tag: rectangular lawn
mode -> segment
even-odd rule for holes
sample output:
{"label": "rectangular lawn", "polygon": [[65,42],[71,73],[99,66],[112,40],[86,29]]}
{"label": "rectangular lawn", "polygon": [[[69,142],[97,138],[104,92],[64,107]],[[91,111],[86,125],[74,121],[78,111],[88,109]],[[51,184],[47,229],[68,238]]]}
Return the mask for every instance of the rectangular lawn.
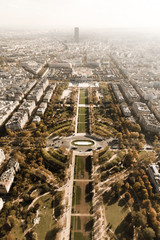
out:
{"label": "rectangular lawn", "polygon": [[89,111],[87,107],[79,107],[79,114],[81,114],[88,115],[89,113]]}
{"label": "rectangular lawn", "polygon": [[78,123],[77,132],[80,133],[85,133],[89,131],[89,128],[88,123],[84,122],[80,122],[82,123]]}
{"label": "rectangular lawn", "polygon": [[105,211],[107,222],[111,224],[112,225],[112,229],[115,231],[116,229],[127,215],[129,211],[128,207],[122,206],[120,206],[118,205],[119,201],[118,201],[113,204],[109,205],[106,204],[105,207]]}
{"label": "rectangular lawn", "polygon": [[81,115],[79,114],[78,118],[78,122],[87,122],[88,120],[87,116],[85,115]]}

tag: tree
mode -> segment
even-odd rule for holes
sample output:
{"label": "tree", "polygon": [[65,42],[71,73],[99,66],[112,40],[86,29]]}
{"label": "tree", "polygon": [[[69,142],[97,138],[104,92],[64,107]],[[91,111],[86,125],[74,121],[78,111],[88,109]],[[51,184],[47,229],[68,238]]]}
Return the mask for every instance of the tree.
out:
{"label": "tree", "polygon": [[129,183],[127,181],[125,184],[125,189],[128,190],[129,188]]}
{"label": "tree", "polygon": [[131,194],[128,192],[126,192],[125,195],[125,199],[128,203],[129,199],[131,199]]}
{"label": "tree", "polygon": [[137,132],[131,132],[130,134],[130,138],[135,138],[135,139],[139,137],[139,133]]}
{"label": "tree", "polygon": [[10,137],[15,137],[16,135],[17,134],[13,132],[9,129],[7,129],[7,132]]}
{"label": "tree", "polygon": [[133,220],[133,224],[137,227],[141,226],[144,227],[146,226],[147,222],[147,217],[141,212],[133,212],[132,215]]}
{"label": "tree", "polygon": [[7,217],[7,221],[9,225],[11,228],[15,227],[18,222],[17,218],[15,216],[11,216],[11,215]]}
{"label": "tree", "polygon": [[152,225],[154,220],[155,222],[157,215],[157,214],[154,208],[150,207],[148,211],[149,217],[152,222]]}
{"label": "tree", "polygon": [[145,240],[152,240],[156,237],[155,233],[153,229],[149,227],[145,227],[147,228],[144,228],[143,233]]}
{"label": "tree", "polygon": [[141,188],[141,184],[139,182],[135,182],[135,184],[133,186],[134,189],[137,193]]}
{"label": "tree", "polygon": [[144,147],[144,143],[142,142],[138,142],[137,144],[137,148],[140,150],[142,150]]}
{"label": "tree", "polygon": [[37,130],[36,132],[36,136],[39,137],[41,136],[41,132]]}
{"label": "tree", "polygon": [[35,129],[36,128],[36,124],[32,122],[28,127],[32,129]]}
{"label": "tree", "polygon": [[121,181],[117,182],[115,182],[112,186],[112,191],[114,192],[115,196],[115,198],[119,198],[122,185],[123,185],[123,182]]}
{"label": "tree", "polygon": [[6,237],[5,239],[8,240],[15,240],[16,239],[13,233],[10,232]]}
{"label": "tree", "polygon": [[144,208],[148,209],[147,210],[151,208],[151,202],[148,198],[147,200],[143,200],[142,204]]}
{"label": "tree", "polygon": [[140,132],[141,130],[141,128],[139,124],[135,124],[134,127],[134,131],[136,132]]}
{"label": "tree", "polygon": [[24,136],[28,137],[31,136],[31,132],[27,130],[23,130],[25,131],[21,132],[21,135]]}
{"label": "tree", "polygon": [[142,191],[142,195],[143,199],[148,199],[148,192],[146,188],[143,188]]}
{"label": "tree", "polygon": [[27,141],[23,141],[21,145],[21,146],[26,147],[30,147],[30,141],[26,140]]}

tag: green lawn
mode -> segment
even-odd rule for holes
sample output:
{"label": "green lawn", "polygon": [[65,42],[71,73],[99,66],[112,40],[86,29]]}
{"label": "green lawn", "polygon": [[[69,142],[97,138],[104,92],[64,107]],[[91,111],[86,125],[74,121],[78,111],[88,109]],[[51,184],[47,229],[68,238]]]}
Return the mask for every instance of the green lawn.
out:
{"label": "green lawn", "polygon": [[88,108],[84,107],[80,107],[79,110],[78,123],[77,132],[80,133],[84,133],[89,131],[89,121],[88,123],[89,112]]}
{"label": "green lawn", "polygon": [[11,230],[11,235],[16,238],[14,238],[15,240],[17,238],[18,239],[22,240],[20,239],[23,239],[24,235],[24,232],[21,225],[21,221],[19,219],[18,221],[17,219],[16,224]]}
{"label": "green lawn", "polygon": [[[39,224],[37,224],[35,228],[34,227],[36,234],[37,232],[38,240],[49,240],[54,238],[54,233],[55,223],[53,219],[53,213],[52,200],[52,196],[49,194],[45,196],[36,201],[38,201],[40,200],[42,204],[40,208],[39,209],[39,214],[40,220]],[[21,227],[21,222],[17,220],[16,225],[16,226],[12,228],[11,233],[13,237],[16,237],[13,239],[17,239],[22,240],[24,236],[24,232],[22,228]]]}
{"label": "green lawn", "polygon": [[55,237],[52,234],[55,224],[54,220],[53,219],[53,213],[52,200],[53,200],[51,195],[49,194],[40,199],[42,203],[42,205],[39,212],[40,221],[38,225],[37,224],[35,229],[39,240],[50,239],[49,237]]}
{"label": "green lawn", "polygon": [[80,230],[81,230],[81,220],[79,216],[77,218],[77,229]]}
{"label": "green lawn", "polygon": [[79,100],[79,104],[88,104],[88,97],[83,97],[85,98],[80,98]]}
{"label": "green lawn", "polygon": [[76,217],[75,216],[71,216],[71,229],[75,230],[76,228]]}
{"label": "green lawn", "polygon": [[85,115],[78,115],[78,122],[87,122],[88,121],[88,117]]}
{"label": "green lawn", "polygon": [[83,157],[79,156],[76,156],[75,159],[75,167],[76,165],[75,172],[75,177],[74,175],[75,179],[79,178],[79,174],[82,175],[84,175],[84,169],[85,171],[84,167],[85,168],[84,164],[84,160]]}
{"label": "green lawn", "polygon": [[[127,215],[129,211],[128,207],[124,206],[126,205],[120,206],[118,205],[119,201],[118,201],[113,204],[109,205],[106,204],[105,207],[105,211],[107,222],[111,224],[112,225],[112,229],[115,231],[116,229]],[[125,200],[120,200],[123,201]]]}
{"label": "green lawn", "polygon": [[89,109],[86,107],[79,107],[79,112],[77,113],[84,115],[88,115],[89,113]]}
{"label": "green lawn", "polygon": [[84,133],[89,131],[89,126],[88,122],[80,122],[82,123],[78,123],[77,130],[78,133]]}
{"label": "green lawn", "polygon": [[[80,232],[74,232],[74,240],[90,240],[90,237],[86,237]],[[73,239],[72,238],[72,240],[73,240]]]}
{"label": "green lawn", "polygon": [[76,186],[76,205],[79,205],[81,201],[81,187],[80,186]]}
{"label": "green lawn", "polygon": [[80,92],[80,98],[88,97],[88,89],[81,89]]}

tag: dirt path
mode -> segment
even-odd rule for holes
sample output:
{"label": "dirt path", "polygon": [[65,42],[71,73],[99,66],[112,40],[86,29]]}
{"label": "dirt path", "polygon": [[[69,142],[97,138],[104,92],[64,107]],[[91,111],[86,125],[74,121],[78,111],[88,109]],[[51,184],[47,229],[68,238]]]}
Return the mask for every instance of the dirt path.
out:
{"label": "dirt path", "polygon": [[93,180],[87,179],[74,179],[75,182],[93,182]]}
{"label": "dirt path", "polygon": [[36,197],[28,207],[28,211],[32,206],[33,208],[34,203],[40,198],[50,193],[51,192],[48,192],[44,193],[44,194],[37,197]]}

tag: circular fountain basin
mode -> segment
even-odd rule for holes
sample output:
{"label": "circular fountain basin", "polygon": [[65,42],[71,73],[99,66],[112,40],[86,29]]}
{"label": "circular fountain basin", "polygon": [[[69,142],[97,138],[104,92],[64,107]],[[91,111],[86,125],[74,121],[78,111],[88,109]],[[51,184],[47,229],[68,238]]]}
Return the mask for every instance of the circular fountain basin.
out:
{"label": "circular fountain basin", "polygon": [[94,145],[94,141],[88,140],[74,140],[76,141],[72,141],[72,145],[77,146],[90,146]]}

